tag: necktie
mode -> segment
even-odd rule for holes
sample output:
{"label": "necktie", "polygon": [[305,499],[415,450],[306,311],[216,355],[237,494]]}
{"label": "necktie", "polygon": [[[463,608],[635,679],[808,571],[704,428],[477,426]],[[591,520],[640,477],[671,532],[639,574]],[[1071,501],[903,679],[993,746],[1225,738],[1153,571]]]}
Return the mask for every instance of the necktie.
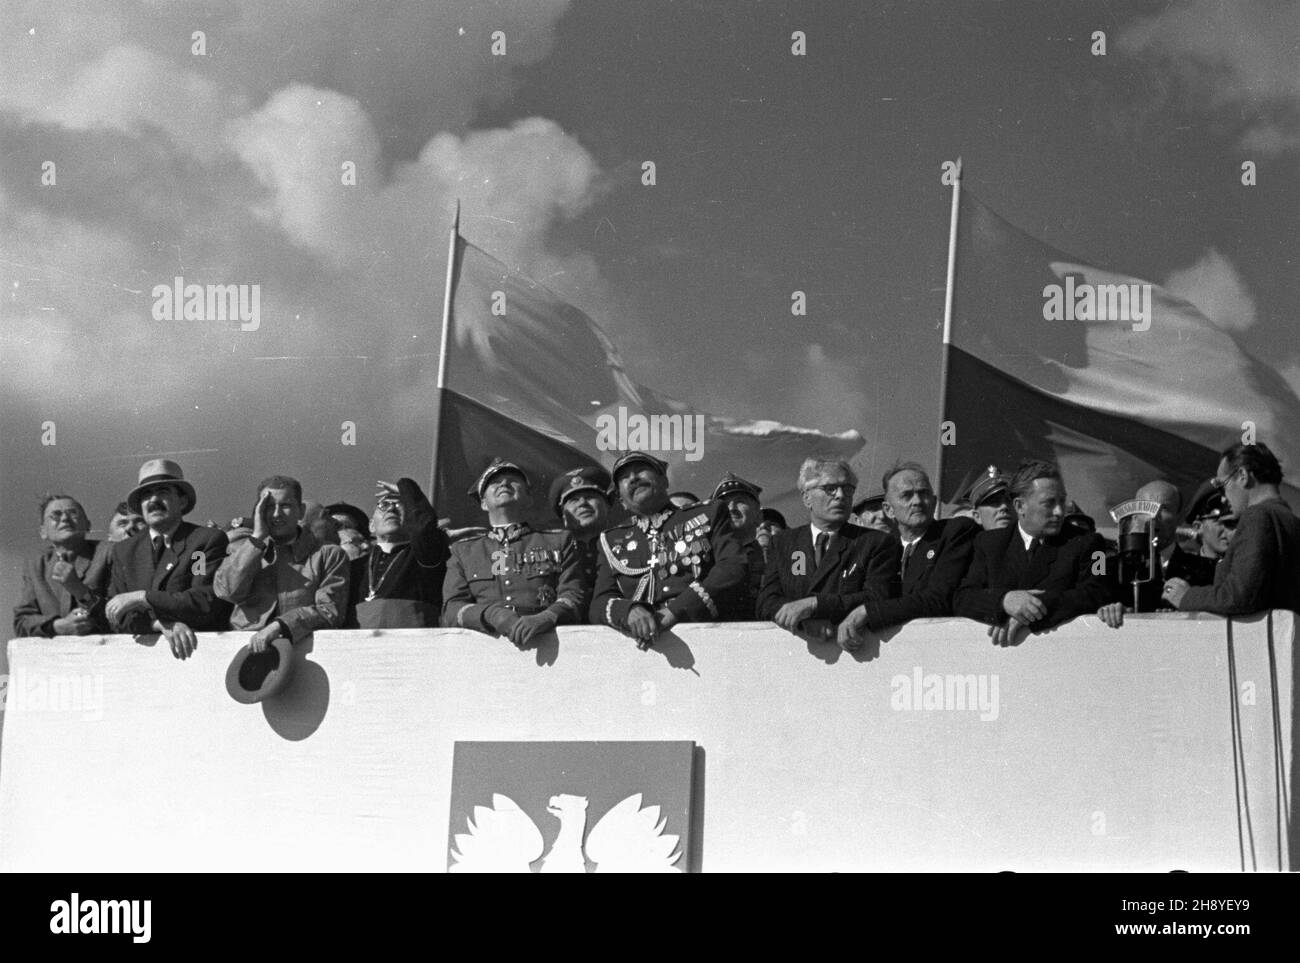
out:
{"label": "necktie", "polygon": [[819,532],[815,540],[815,566],[819,567],[827,549],[830,537],[829,533],[825,532]]}
{"label": "necktie", "polygon": [[1028,559],[1032,562],[1035,558],[1041,544],[1041,540],[1034,536],[1030,541],[1027,550]]}
{"label": "necktie", "polygon": [[917,543],[914,541],[905,546],[902,557],[900,568],[900,578],[905,576],[907,566],[914,548]]}
{"label": "necktie", "polygon": [[164,548],[164,538],[160,535],[155,535],[152,541],[153,545],[152,558],[153,565],[156,567],[160,562]]}

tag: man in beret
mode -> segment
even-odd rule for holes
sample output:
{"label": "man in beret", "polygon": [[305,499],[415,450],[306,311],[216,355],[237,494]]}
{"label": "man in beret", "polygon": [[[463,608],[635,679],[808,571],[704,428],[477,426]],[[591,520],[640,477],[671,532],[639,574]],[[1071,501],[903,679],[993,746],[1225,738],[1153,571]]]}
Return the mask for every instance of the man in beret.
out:
{"label": "man in beret", "polygon": [[834,627],[856,606],[871,598],[885,599],[895,592],[900,550],[893,536],[848,522],[858,478],[846,460],[814,457],[803,461],[796,481],[808,512],[809,523],[775,535],[766,566],[757,609],[757,618],[772,621],[790,632],[813,630],[817,635],[834,638]]}
{"label": "man in beret", "polygon": [[893,530],[884,510],[884,504],[886,495],[884,491],[876,491],[855,502],[849,521],[862,527],[893,534]]}
{"label": "man in beret", "polygon": [[452,543],[444,585],[443,626],[469,628],[506,637],[520,649],[558,625],[579,622],[584,594],[578,547],[569,531],[535,531],[524,518],[532,503],[530,481],[522,468],[510,462],[495,458],[470,491],[488,516],[489,532]]}
{"label": "man in beret", "polygon": [[715,488],[712,498],[726,506],[733,529],[746,554],[747,576],[744,587],[722,611],[724,621],[753,621],[757,619],[757,602],[766,565],[764,552],[757,539],[758,528],[762,518],[759,498],[761,487],[738,476],[732,472],[726,472]]}
{"label": "man in beret", "polygon": [[635,639],[640,649],[649,649],[658,635],[682,621],[717,621],[735,593],[742,591],[746,575],[745,553],[733,530],[726,505],[713,501],[678,509],[669,501],[667,464],[646,452],[630,451],[621,456],[613,465],[612,476],[619,497],[632,516],[627,523],[612,527],[600,536],[602,550],[590,615],[591,623],[610,625]]}
{"label": "man in beret", "polygon": [[607,526],[609,518],[612,481],[608,471],[598,466],[587,466],[573,469],[555,478],[550,489],[550,503],[566,528],[573,536],[578,550],[584,591],[579,620],[585,622],[594,590],[600,552],[599,536]]}
{"label": "man in beret", "polygon": [[129,509],[143,515],[147,528],[113,545],[108,558],[109,598],[103,611],[111,630],[142,634],[154,631],[163,633],[175,658],[187,659],[197,647],[196,631],[226,631],[231,606],[215,596],[213,581],[227,551],[227,535],[219,529],[197,526],[183,519],[196,505],[195,487],[184,478],[180,465],[168,459],[153,459],[140,468],[137,485],[126,498]]}
{"label": "man in beret", "polygon": [[851,611],[839,626],[837,639],[841,647],[851,651],[862,643],[865,633],[920,618],[938,618],[952,615],[953,597],[969,565],[979,526],[969,518],[936,519],[935,514],[938,500],[924,467],[914,462],[897,462],[884,473],[882,485],[886,492],[885,512],[898,529],[900,590],[897,597],[869,599]]}
{"label": "man in beret", "polygon": [[769,557],[770,557],[772,541],[777,533],[787,530],[789,526],[784,516],[777,510],[769,507],[761,509],[760,521],[756,529],[756,541],[762,550],[764,557],[764,568]]}
{"label": "man in beret", "polygon": [[1104,541],[1096,534],[1065,537],[1061,532],[1068,498],[1059,469],[1051,463],[1034,460],[1024,462],[1013,477],[1010,486],[1018,520],[1015,526],[977,534],[971,564],[954,597],[953,614],[990,624],[989,635],[998,646],[1018,645],[1029,631],[1044,631],[1083,614],[1095,613],[1102,606],[1115,600],[1114,585],[1107,571]]}
{"label": "man in beret", "polygon": [[1180,611],[1203,611],[1227,616],[1244,615],[1275,608],[1300,611],[1300,521],[1281,496],[1282,470],[1278,459],[1265,444],[1235,444],[1223,452],[1213,483],[1223,494],[1237,519],[1237,529],[1222,560],[1217,565],[1213,585],[1191,586],[1184,578],[1167,578],[1163,595]]}

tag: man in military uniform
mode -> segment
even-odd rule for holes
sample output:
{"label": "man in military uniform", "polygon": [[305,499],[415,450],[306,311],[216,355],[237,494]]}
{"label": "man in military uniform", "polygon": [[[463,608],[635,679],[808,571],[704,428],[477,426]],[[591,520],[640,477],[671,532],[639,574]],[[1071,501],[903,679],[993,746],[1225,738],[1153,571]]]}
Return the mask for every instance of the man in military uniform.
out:
{"label": "man in military uniform", "polygon": [[611,528],[600,536],[602,550],[590,615],[592,623],[609,625],[635,638],[640,649],[651,648],[657,635],[681,621],[717,621],[735,593],[743,590],[746,573],[745,552],[735,534],[725,505],[712,501],[679,510],[669,502],[666,463],[641,451],[628,452],[615,461],[612,476],[621,500],[633,517],[625,524]]}
{"label": "man in military uniform", "polygon": [[1206,482],[1196,494],[1186,518],[1187,523],[1195,530],[1199,551],[1194,564],[1186,565],[1189,575],[1181,571],[1170,573],[1168,577],[1182,577],[1192,585],[1212,584],[1216,566],[1226,553],[1235,530],[1237,521],[1223,493],[1213,488],[1212,483]]}
{"label": "man in military uniform", "polygon": [[1016,521],[1016,516],[1009,487],[1009,479],[1000,473],[995,465],[989,465],[985,472],[972,484],[966,499],[974,513],[974,518],[984,531],[998,530],[1012,526]]}
{"label": "man in military uniform", "polygon": [[744,588],[721,613],[725,621],[756,621],[757,601],[765,567],[765,554],[757,539],[757,530],[762,518],[759,498],[762,488],[728,471],[714,488],[713,499],[726,505],[732,526],[745,551],[748,569]]}
{"label": "man in military uniform", "polygon": [[530,483],[522,468],[512,463],[496,458],[481,475],[469,494],[478,497],[491,527],[487,533],[451,544],[444,587],[443,626],[471,628],[508,637],[518,648],[524,648],[532,639],[563,624],[580,621],[583,591],[578,548],[571,534],[563,531],[543,532],[534,530],[524,519],[531,502]]}
{"label": "man in military uniform", "polygon": [[568,531],[572,534],[576,543],[584,589],[580,621],[585,620],[594,590],[598,560],[601,550],[598,537],[608,524],[612,481],[608,472],[596,465],[571,470],[553,480],[550,492],[550,503]]}

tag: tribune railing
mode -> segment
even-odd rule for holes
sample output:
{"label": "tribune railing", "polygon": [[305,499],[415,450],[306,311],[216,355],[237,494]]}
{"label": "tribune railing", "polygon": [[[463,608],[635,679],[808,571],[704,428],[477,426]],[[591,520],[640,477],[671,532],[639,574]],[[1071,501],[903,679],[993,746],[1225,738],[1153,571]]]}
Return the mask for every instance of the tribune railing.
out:
{"label": "tribune railing", "polygon": [[983,626],[961,619],[923,620],[872,638],[855,653],[763,623],[678,626],[648,652],[602,626],[564,627],[528,650],[463,629],[322,632],[296,649],[293,679],[284,691],[256,705],[239,704],[226,691],[226,672],[248,633],[202,635],[194,657],[179,662],[152,636],[10,640],[0,737],[0,869],[58,871],[321,870],[438,870],[448,865],[453,759],[458,741],[687,741],[695,743],[691,865],[706,870],[1272,870],[1300,864],[1290,826],[1295,816],[1295,616],[1280,611],[1237,620],[1179,614],[1129,617],[1119,631],[1085,617],[1006,650],[992,646]]}

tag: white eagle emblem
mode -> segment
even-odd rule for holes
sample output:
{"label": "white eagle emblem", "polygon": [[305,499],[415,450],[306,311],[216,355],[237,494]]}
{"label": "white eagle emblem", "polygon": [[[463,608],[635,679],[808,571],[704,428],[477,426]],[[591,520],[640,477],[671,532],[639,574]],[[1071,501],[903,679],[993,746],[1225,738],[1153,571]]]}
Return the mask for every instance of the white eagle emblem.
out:
{"label": "white eagle emblem", "polygon": [[[550,798],[547,810],[560,821],[559,835],[539,867],[542,873],[586,873],[588,860],[595,864],[595,872],[682,872],[675,864],[680,860],[679,835],[664,835],[666,819],[660,820],[660,806],[641,808],[642,796],[639,792],[623,800],[609,810],[585,836],[588,798],[564,793]],[[491,808],[477,805],[467,823],[467,832],[455,834],[450,872],[531,872],[531,865],[543,853],[544,839],[534,821],[508,796],[493,793]]]}

